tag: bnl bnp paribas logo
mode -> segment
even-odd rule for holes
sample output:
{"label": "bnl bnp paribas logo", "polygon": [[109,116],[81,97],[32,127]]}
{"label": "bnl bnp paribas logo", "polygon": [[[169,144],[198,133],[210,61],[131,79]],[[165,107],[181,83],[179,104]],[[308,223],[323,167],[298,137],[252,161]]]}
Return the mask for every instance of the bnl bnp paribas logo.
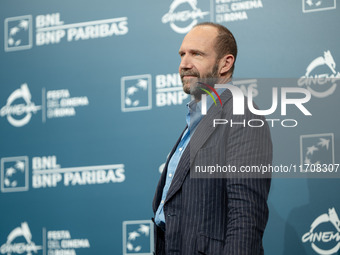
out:
{"label": "bnl bnp paribas logo", "polygon": [[302,5],[304,14],[305,13],[311,12],[324,11],[329,10],[336,9],[336,0],[302,0]]}
{"label": "bnl bnp paribas logo", "polygon": [[26,191],[29,189],[28,182],[29,175],[28,168],[28,157],[25,156],[17,157],[1,158],[1,192],[7,192]]}
{"label": "bnl bnp paribas logo", "polygon": [[8,17],[5,21],[5,51],[21,50],[30,49],[32,46],[32,16],[28,15],[26,16],[21,16],[9,18]]}
{"label": "bnl bnp paribas logo", "polygon": [[302,166],[309,165],[325,165],[329,167],[334,165],[335,161],[334,154],[334,133],[327,133],[323,134],[300,135],[300,158]]}
{"label": "bnl bnp paribas logo", "polygon": [[137,221],[123,221],[123,255],[152,255],[154,250],[154,231],[153,227],[154,225],[152,221],[148,220],[141,220]]}
{"label": "bnl bnp paribas logo", "polygon": [[[180,105],[188,101],[189,95],[184,92],[182,82],[179,73],[174,73],[172,74],[159,74],[154,77],[155,91],[152,90],[152,74],[147,74],[131,76],[126,76],[121,78],[121,110],[124,112],[129,112],[147,110],[152,109],[153,101],[155,101],[155,107],[162,107]],[[232,83],[237,86],[244,95],[248,95],[251,94],[252,98],[256,97],[258,94],[258,87],[256,79],[250,79],[246,80],[239,80]],[[153,94],[155,94],[155,98],[153,98]]]}
{"label": "bnl bnp paribas logo", "polygon": [[41,254],[41,250],[44,248],[40,245],[36,245],[34,241],[33,240],[31,231],[27,222],[23,222],[20,226],[15,228],[8,234],[6,242],[0,246],[0,254],[12,255],[17,254],[24,254],[28,255],[37,254]]}
{"label": "bnl bnp paribas logo", "polygon": [[[121,183],[125,181],[125,164],[98,165],[71,167],[62,167],[58,164],[56,155],[47,156],[31,157],[31,167],[32,171],[31,178],[31,185],[33,189],[43,189],[59,187],[61,186],[66,187],[73,186],[100,185],[117,183]],[[19,156],[17,157],[7,157],[1,159],[1,192],[12,192],[29,191],[29,156]]]}
{"label": "bnl bnp paribas logo", "polygon": [[314,220],[310,226],[310,230],[302,236],[302,242],[305,243],[310,244],[312,249],[318,254],[323,255],[328,255],[337,254],[340,249],[340,221],[337,213],[334,207],[328,209],[328,213],[325,213],[319,216]]}
{"label": "bnl bnp paribas logo", "polygon": [[148,110],[152,108],[152,92],[151,75],[147,74],[146,75],[142,75],[123,77],[121,79],[121,107],[123,112],[129,111]]}
{"label": "bnl bnp paribas logo", "polygon": [[181,79],[178,73],[174,73],[172,74],[162,74],[156,75],[154,81],[156,89],[153,93],[152,86],[152,74],[147,74],[130,76],[126,76],[121,78],[121,111],[126,112],[148,110],[152,109],[153,101],[153,94],[155,94],[155,106],[160,107],[176,105],[182,105],[189,96],[183,91]]}
{"label": "bnl bnp paribas logo", "polygon": [[38,15],[35,18],[35,31],[33,31],[33,19],[32,15],[28,15],[6,18],[4,24],[5,22],[4,48],[6,52],[13,51],[30,49],[33,45],[33,34],[35,39],[35,45],[40,46],[54,44],[58,44],[63,41],[69,42],[116,36],[124,35],[128,33],[128,21],[127,17],[123,17],[107,19],[95,20],[70,24],[66,24],[61,18],[61,13],[50,13],[52,14]]}
{"label": "bnl bnp paribas logo", "polygon": [[307,66],[305,75],[302,76],[298,81],[298,86],[302,87],[306,87],[311,93],[315,97],[320,98],[324,98],[333,94],[336,90],[337,84],[340,80],[340,72],[336,71],[336,63],[329,49],[328,51],[324,51],[323,55],[316,58]]}

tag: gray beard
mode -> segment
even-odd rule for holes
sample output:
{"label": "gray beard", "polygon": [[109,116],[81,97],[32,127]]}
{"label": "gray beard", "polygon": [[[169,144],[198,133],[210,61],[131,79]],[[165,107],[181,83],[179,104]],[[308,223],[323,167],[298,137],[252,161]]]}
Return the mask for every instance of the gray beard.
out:
{"label": "gray beard", "polygon": [[[183,91],[188,94],[190,94],[194,97],[196,101],[200,101],[201,99],[202,94],[206,94],[203,90],[199,89],[199,87],[203,87],[203,88],[209,91],[212,91],[206,86],[203,84],[207,84],[211,86],[211,87],[215,87],[215,84],[218,84],[219,79],[218,74],[218,67],[217,62],[214,66],[212,71],[204,76],[205,77],[200,77],[200,74],[195,72],[194,73],[188,72],[181,72],[181,76],[183,87]],[[184,86],[184,82],[182,76],[183,75],[189,75],[187,74],[196,76],[198,80],[194,83],[190,84],[190,86]]]}

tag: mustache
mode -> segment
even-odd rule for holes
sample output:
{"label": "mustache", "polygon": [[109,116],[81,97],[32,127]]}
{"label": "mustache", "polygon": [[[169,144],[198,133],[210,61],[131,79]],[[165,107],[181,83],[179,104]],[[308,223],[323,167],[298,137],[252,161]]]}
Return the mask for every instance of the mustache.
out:
{"label": "mustache", "polygon": [[188,70],[186,71],[181,71],[180,76],[182,78],[185,76],[194,76],[199,78],[200,76],[199,72],[197,72],[192,70]]}

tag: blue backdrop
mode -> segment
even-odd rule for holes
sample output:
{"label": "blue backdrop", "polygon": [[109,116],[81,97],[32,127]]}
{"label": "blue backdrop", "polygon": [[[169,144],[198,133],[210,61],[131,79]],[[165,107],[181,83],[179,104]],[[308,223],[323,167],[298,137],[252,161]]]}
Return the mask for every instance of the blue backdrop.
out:
{"label": "blue backdrop", "polygon": [[[280,108],[269,118],[280,119],[271,129],[274,148],[274,166],[298,166],[304,164],[325,164],[335,172],[339,164],[339,89],[340,37],[339,33],[340,13],[335,0],[307,0],[285,1],[251,0],[226,0],[104,1],[43,1],[3,0],[0,4],[0,87],[0,134],[1,182],[0,254],[38,254],[59,255],[82,254],[151,254],[153,240],[151,203],[164,161],[185,125],[186,104],[190,99],[183,91],[178,74],[179,57],[178,50],[185,34],[198,22],[213,21],[227,26],[237,38],[239,50],[234,77],[239,81],[234,83],[246,93],[252,87],[255,102],[264,109],[271,107],[271,87],[295,87],[309,89],[312,98],[305,105],[313,115],[308,117],[292,106],[287,106],[287,116],[280,116]],[[264,247],[267,254],[339,254],[340,242],[340,183],[338,178],[295,178],[294,174],[274,178],[269,199],[270,217],[264,236]],[[298,126],[288,128],[280,123],[285,119],[295,119]]]}

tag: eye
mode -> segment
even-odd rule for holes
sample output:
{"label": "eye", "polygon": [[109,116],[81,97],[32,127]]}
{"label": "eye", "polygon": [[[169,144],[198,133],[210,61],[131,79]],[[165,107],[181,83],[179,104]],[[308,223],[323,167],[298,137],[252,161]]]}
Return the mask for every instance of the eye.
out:
{"label": "eye", "polygon": [[200,57],[204,55],[203,53],[199,51],[196,51],[191,54],[196,57]]}

